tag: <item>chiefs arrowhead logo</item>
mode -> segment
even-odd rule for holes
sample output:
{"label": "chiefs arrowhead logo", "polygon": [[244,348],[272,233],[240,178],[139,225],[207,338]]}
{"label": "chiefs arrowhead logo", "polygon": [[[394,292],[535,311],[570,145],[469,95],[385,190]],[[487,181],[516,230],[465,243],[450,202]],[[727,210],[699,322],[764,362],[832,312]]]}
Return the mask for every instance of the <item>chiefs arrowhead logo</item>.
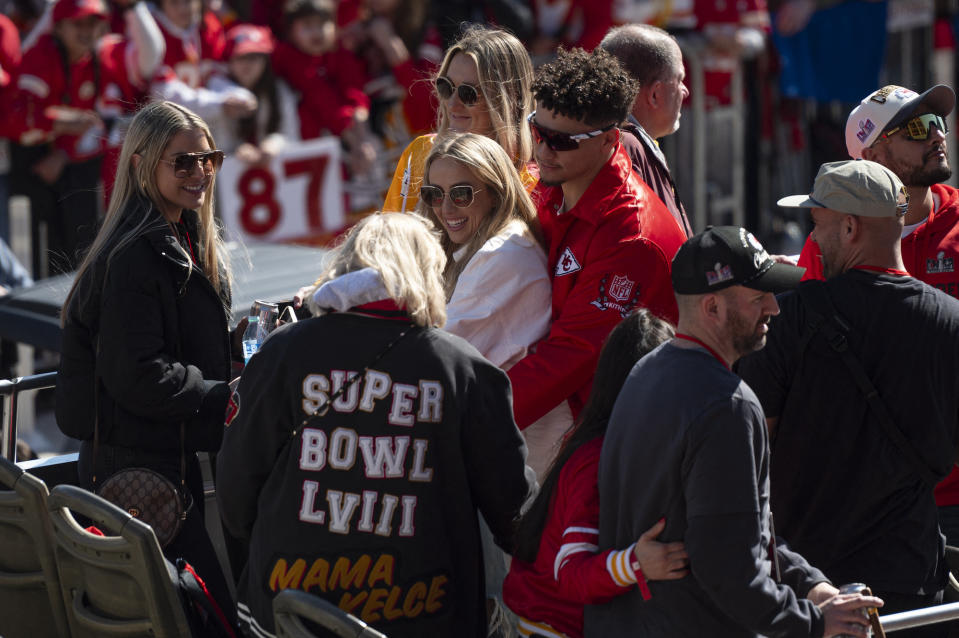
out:
{"label": "chiefs arrowhead logo", "polygon": [[581,266],[573,254],[570,248],[566,247],[557,262],[555,270],[555,276],[564,276],[581,270]]}
{"label": "chiefs arrowhead logo", "polygon": [[229,426],[239,413],[240,405],[240,396],[238,391],[234,391],[228,403],[225,418],[225,426]]}

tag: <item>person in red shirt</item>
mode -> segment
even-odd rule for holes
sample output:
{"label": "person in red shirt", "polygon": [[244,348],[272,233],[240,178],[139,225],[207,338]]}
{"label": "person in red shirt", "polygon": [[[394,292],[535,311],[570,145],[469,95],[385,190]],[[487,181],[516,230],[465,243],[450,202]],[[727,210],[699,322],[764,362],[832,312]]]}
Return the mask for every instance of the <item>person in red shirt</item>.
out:
{"label": "person in red shirt", "polygon": [[590,50],[598,45],[610,28],[614,26],[614,14],[616,2],[609,0],[592,1],[586,0],[534,0],[530,2],[534,15],[536,34],[530,46],[531,54],[534,58],[541,56],[551,56],[558,45],[579,47]]}
{"label": "person in red shirt", "polygon": [[222,117],[237,119],[248,117],[256,111],[257,101],[252,93],[232,83],[220,84],[214,88],[211,79],[226,77],[225,49],[226,41],[224,30],[217,16],[204,8],[201,0],[161,0],[158,5],[148,5],[165,39],[164,63],[153,82],[153,90],[159,97],[185,106],[207,121]]}
{"label": "person in red shirt", "polygon": [[636,94],[636,84],[613,57],[602,49],[560,51],[556,61],[541,67],[533,86],[537,109],[528,118],[534,137],[534,151],[541,178],[533,196],[548,249],[548,265],[552,282],[552,323],[549,335],[507,372],[513,384],[515,421],[524,429],[567,398],[575,418],[585,405],[602,341],[618,322],[636,307],[647,307],[656,315],[674,322],[678,314],[670,280],[670,262],[686,235],[658,197],[633,173],[630,159],[620,143],[618,124],[626,119]]}
{"label": "person in red shirt", "polygon": [[553,638],[580,638],[583,634],[583,605],[605,602],[637,585],[645,599],[649,594],[646,580],[673,580],[686,576],[688,560],[682,542],[662,543],[655,540],[665,527],[665,520],[659,521],[627,549],[597,552],[599,532],[598,470],[603,439],[618,394],[635,363],[658,345],[674,337],[673,327],[643,308],[630,314],[610,333],[600,354],[593,391],[580,421],[569,435],[547,475],[536,498],[519,523],[513,557],[503,588],[504,601],[519,617],[519,632],[522,636],[537,634]]}
{"label": "person in red shirt", "polygon": [[193,89],[204,85],[212,74],[221,70],[226,44],[224,31],[218,19],[211,11],[204,11],[202,0],[161,0],[155,5],[149,6],[164,36],[166,42],[165,67],[173,71],[177,78]]}
{"label": "person in red shirt", "polygon": [[[16,25],[6,16],[0,13],[0,112],[8,113],[12,107],[16,92],[15,77],[21,61],[20,38]],[[8,213],[10,154],[8,137],[12,134],[7,129],[8,122],[4,119],[0,121],[0,240],[9,241],[9,220]]]}
{"label": "person in red shirt", "polygon": [[[378,0],[366,3],[358,18],[342,29],[340,40],[348,48],[364,59],[369,80],[365,88],[373,104],[372,110],[375,120],[372,125],[377,132],[383,131],[388,123],[405,133],[406,138],[430,132],[433,126],[437,105],[430,82],[443,56],[441,35],[428,18],[429,1],[425,0]],[[389,123],[382,121],[394,103],[400,105],[400,116]],[[342,5],[338,10],[338,17],[342,11]]]}
{"label": "person in red shirt", "polygon": [[[909,199],[901,244],[902,260],[910,275],[955,297],[959,297],[959,190],[943,183],[951,177],[952,170],[948,162],[946,139],[948,128],[945,119],[955,108],[955,93],[948,86],[938,85],[920,94],[907,88],[890,85],[871,93],[848,115],[845,129],[846,147],[851,158],[876,161],[896,173],[906,187]],[[959,467],[935,487],[934,493],[940,516],[940,526],[948,545],[959,546]],[[804,279],[825,279],[819,245],[808,238],[799,259],[799,265],[807,268]]]}
{"label": "person in red shirt", "polygon": [[[17,144],[13,146],[11,181],[14,192],[30,198],[34,244],[33,257],[35,274],[71,270],[80,250],[92,241],[99,210],[99,180],[105,125],[95,109],[109,77],[96,52],[97,37],[104,31],[106,12],[102,0],[58,0],[52,11],[53,31],[38,38],[35,45],[25,51],[17,80],[18,93],[8,122]],[[48,254],[42,254],[40,223],[45,223]]]}
{"label": "person in red shirt", "polygon": [[299,114],[302,140],[311,139],[327,134],[341,136],[350,151],[349,163],[355,172],[365,173],[375,159],[373,140],[368,125],[370,99],[362,91],[367,79],[364,64],[355,54],[337,44],[336,8],[331,0],[293,0],[285,6],[285,40],[278,43],[273,54],[273,66],[277,76],[283,79],[300,94]]}

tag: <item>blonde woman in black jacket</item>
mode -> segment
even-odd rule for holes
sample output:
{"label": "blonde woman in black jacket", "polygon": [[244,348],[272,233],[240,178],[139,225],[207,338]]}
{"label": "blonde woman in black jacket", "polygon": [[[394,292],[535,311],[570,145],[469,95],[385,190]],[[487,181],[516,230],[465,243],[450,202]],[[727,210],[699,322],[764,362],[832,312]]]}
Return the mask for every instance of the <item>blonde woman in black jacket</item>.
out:
{"label": "blonde woman in black jacket", "polygon": [[[182,476],[181,459],[185,459],[185,480],[193,502],[179,535],[163,551],[168,558],[186,557],[206,580],[226,611],[232,608],[228,591],[204,524],[202,483],[195,451],[217,451],[222,438],[224,414],[229,395],[232,342],[228,326],[230,303],[230,276],[213,216],[212,196],[216,171],[223,160],[205,123],[191,111],[167,101],[146,106],[133,119],[121,152],[116,182],[104,223],[80,268],[64,306],[62,356],[57,386],[56,417],[62,432],[81,440],[79,471],[81,485],[93,490],[121,468],[147,466],[179,485]],[[98,445],[93,444],[95,423],[98,430]]]}

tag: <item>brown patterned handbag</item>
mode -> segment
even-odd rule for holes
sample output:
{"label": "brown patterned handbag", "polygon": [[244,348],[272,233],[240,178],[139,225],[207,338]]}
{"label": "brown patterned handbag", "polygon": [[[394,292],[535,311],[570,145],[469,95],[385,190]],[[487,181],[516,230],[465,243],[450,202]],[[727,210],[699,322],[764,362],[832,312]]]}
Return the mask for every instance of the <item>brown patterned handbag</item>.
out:
{"label": "brown patterned handbag", "polygon": [[182,494],[174,483],[154,470],[142,467],[122,469],[110,476],[97,490],[99,495],[152,527],[161,548],[166,547],[177,535],[185,520],[190,507],[192,499],[188,493]]}

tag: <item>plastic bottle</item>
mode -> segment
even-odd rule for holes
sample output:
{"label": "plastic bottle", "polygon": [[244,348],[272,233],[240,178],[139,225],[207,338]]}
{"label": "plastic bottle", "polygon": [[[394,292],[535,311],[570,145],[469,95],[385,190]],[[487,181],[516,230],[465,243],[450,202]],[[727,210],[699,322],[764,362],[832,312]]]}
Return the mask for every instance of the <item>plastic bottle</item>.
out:
{"label": "plastic bottle", "polygon": [[242,342],[243,354],[245,363],[248,363],[250,359],[259,349],[261,341],[258,334],[259,322],[259,318],[256,314],[248,318],[248,324],[244,332]]}

